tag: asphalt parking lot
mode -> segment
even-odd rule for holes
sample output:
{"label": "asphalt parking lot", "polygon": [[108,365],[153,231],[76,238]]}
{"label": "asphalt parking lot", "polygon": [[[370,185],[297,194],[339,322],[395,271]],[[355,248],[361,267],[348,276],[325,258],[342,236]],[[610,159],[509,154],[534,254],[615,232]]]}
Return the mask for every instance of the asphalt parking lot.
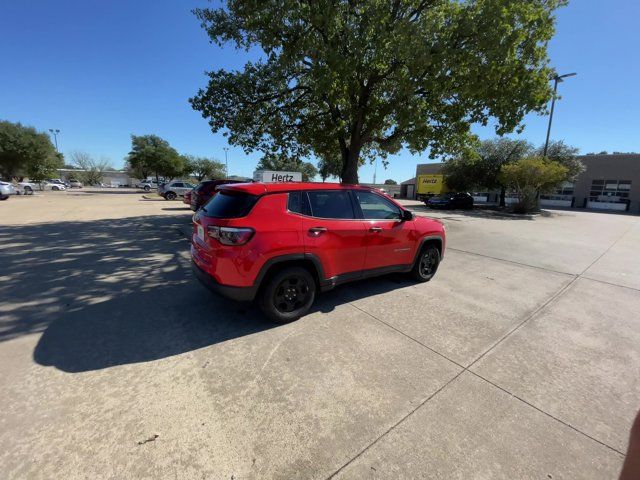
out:
{"label": "asphalt parking lot", "polygon": [[[275,478],[592,479],[615,478],[623,461],[629,427],[640,404],[640,217],[583,212],[549,212],[528,218],[480,212],[432,212],[447,225],[448,251],[435,280],[417,285],[398,275],[342,286],[321,296],[311,314],[283,327],[264,322],[256,309],[213,296],[192,278],[188,252],[190,212],[182,203],[143,199],[142,193],[124,189],[51,192],[16,198],[0,203],[0,425],[0,478],[183,478],[226,479]],[[427,214],[423,206],[408,202],[417,214]]]}

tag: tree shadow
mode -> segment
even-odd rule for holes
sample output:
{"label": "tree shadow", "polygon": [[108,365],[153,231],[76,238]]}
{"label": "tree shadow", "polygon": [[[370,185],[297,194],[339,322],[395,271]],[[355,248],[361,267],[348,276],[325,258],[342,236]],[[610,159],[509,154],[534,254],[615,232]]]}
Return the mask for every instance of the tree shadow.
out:
{"label": "tree shadow", "polygon": [[414,212],[438,219],[443,218],[455,221],[457,217],[447,216],[453,214],[469,218],[474,218],[496,220],[527,221],[531,221],[541,217],[552,217],[563,214],[558,214],[545,210],[524,214],[511,213],[508,209],[492,206],[477,205],[470,209],[461,209],[429,208],[423,205],[409,205],[405,207]]}
{"label": "tree shadow", "polygon": [[[230,301],[213,294],[203,287],[192,274],[189,255],[190,215],[162,215],[91,221],[62,222],[0,227],[0,252],[2,268],[0,285],[0,342],[26,335],[42,333],[32,356],[38,364],[55,367],[66,372],[82,372],[102,369],[118,365],[151,361],[187,352],[276,327],[264,318],[255,306]],[[312,312],[330,312],[342,303],[402,287],[411,283],[398,282],[392,277],[344,285],[319,297]]]}

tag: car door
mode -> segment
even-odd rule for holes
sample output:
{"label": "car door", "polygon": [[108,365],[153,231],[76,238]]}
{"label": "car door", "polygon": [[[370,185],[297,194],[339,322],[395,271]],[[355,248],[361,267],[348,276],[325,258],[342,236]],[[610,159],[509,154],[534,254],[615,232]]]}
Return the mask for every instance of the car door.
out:
{"label": "car door", "polygon": [[333,278],[339,281],[359,278],[362,274],[366,252],[365,241],[367,232],[363,221],[357,218],[353,198],[348,189],[338,190],[311,190],[303,193],[303,200],[306,204],[307,215],[303,216],[303,232],[305,240],[305,252],[314,256],[321,262],[325,279]]}
{"label": "car door", "polygon": [[402,209],[393,202],[383,196],[373,192],[364,190],[354,190],[354,195],[357,201],[357,207],[364,221],[367,232],[366,237],[366,246],[365,271],[374,270],[387,267],[406,266],[413,262],[416,246],[414,228],[414,221],[403,221]]}

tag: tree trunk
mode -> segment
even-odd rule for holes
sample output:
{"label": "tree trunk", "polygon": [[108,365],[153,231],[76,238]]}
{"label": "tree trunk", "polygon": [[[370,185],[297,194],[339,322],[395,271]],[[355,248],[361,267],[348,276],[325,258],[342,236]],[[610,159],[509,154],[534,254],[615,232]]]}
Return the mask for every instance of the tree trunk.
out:
{"label": "tree trunk", "polygon": [[503,207],[506,205],[505,201],[506,191],[505,187],[501,187],[500,196],[499,206],[502,207]]}
{"label": "tree trunk", "polygon": [[359,184],[358,173],[359,159],[361,148],[360,140],[356,135],[352,135],[351,141],[349,146],[343,146],[342,151],[342,166],[341,179],[342,183],[351,184]]}

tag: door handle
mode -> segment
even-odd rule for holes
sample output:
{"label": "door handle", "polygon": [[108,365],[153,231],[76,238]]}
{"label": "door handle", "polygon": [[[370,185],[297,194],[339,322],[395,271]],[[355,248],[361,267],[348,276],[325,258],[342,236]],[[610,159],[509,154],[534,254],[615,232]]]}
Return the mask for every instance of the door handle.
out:
{"label": "door handle", "polygon": [[327,232],[327,228],[325,227],[313,227],[309,229],[309,233],[310,233],[314,236],[319,236],[324,233]]}
{"label": "door handle", "polygon": [[374,233],[378,233],[382,231],[382,228],[380,227],[371,227],[369,230],[369,231]]}

